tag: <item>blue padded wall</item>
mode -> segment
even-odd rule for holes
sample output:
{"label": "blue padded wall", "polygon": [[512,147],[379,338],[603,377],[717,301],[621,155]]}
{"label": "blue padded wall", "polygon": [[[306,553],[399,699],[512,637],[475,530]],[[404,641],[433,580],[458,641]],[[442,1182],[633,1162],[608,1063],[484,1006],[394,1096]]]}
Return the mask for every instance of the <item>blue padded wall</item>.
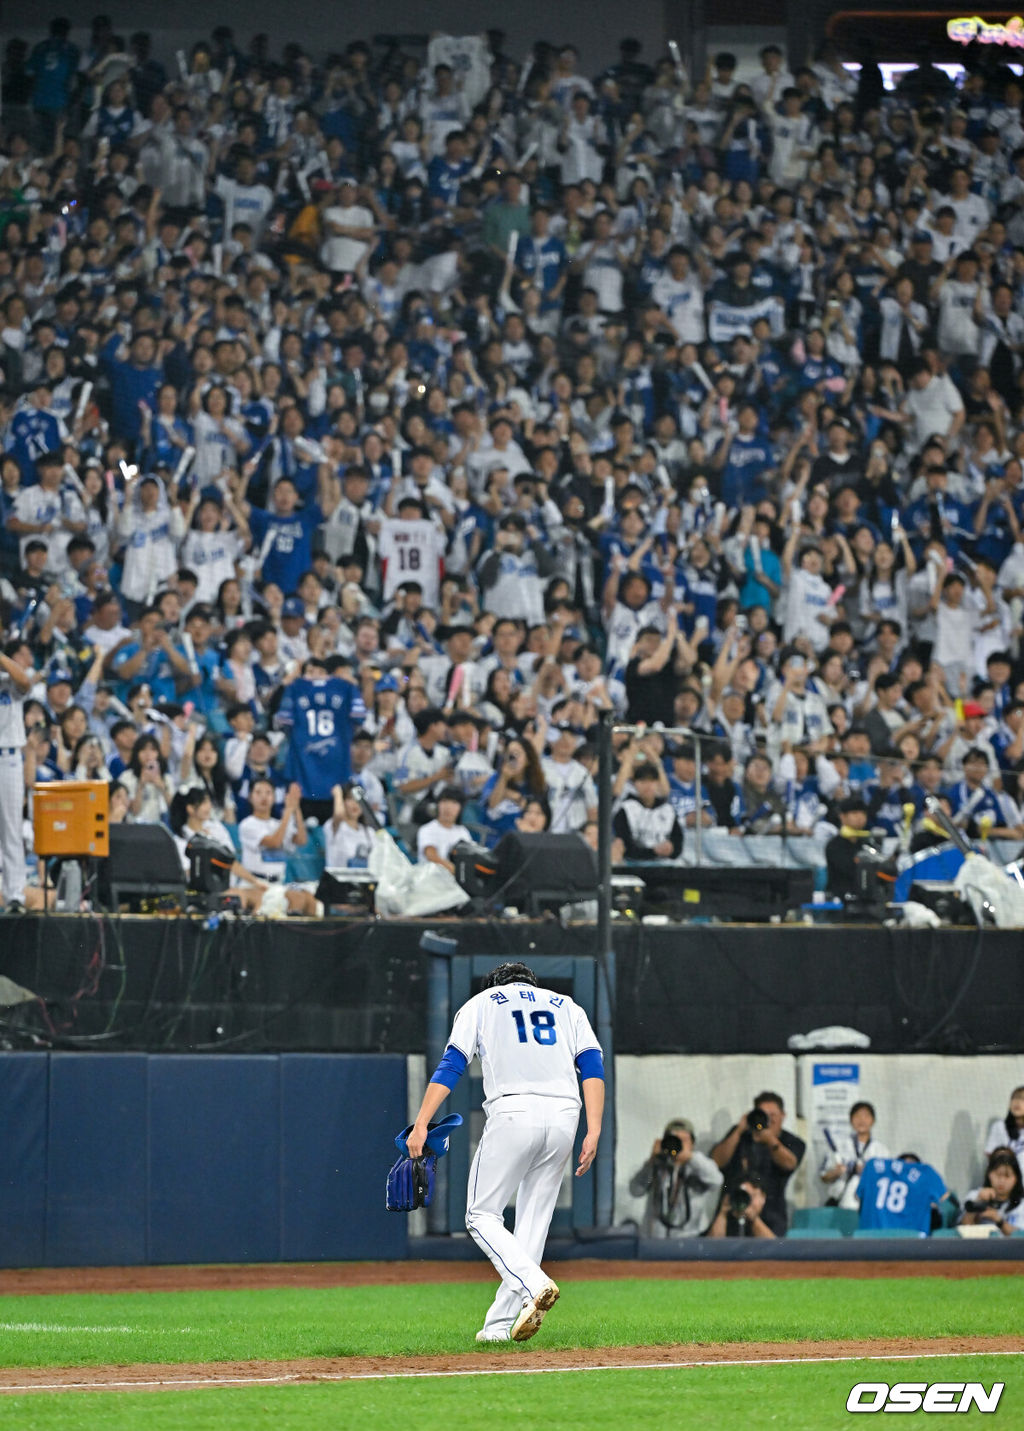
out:
{"label": "blue padded wall", "polygon": [[45,1260],[46,1192],[49,1056],[43,1053],[4,1053],[0,1055],[0,1147],[3,1151],[0,1163],[0,1266],[42,1266]]}
{"label": "blue padded wall", "polygon": [[407,1218],[384,1210],[385,1174],[397,1155],[392,1138],[406,1123],[406,1076],[404,1060],[396,1057],[286,1055],[281,1058],[282,1154],[281,1179],[282,1200],[281,1255],[288,1260],[365,1258],[368,1245],[376,1258],[403,1258],[407,1244]]}
{"label": "blue padded wall", "polygon": [[395,1155],[391,1139],[406,1120],[406,1066],[404,1057],[367,1055],[219,1056],[0,1053],[0,1266],[57,1266],[403,1257],[407,1249],[407,1218],[384,1212],[384,1176]]}
{"label": "blue padded wall", "polygon": [[88,1055],[50,1054],[46,1251],[47,1265],[87,1265],[102,1261],[126,1265],[146,1262],[145,1204],[147,1183],[147,1070],[151,1060],[144,1054]]}
{"label": "blue padded wall", "polygon": [[276,1260],[279,1255],[280,1199],[280,1132],[279,1059],[273,1056],[237,1057],[168,1056],[151,1060],[150,1137],[149,1260],[157,1263]]}

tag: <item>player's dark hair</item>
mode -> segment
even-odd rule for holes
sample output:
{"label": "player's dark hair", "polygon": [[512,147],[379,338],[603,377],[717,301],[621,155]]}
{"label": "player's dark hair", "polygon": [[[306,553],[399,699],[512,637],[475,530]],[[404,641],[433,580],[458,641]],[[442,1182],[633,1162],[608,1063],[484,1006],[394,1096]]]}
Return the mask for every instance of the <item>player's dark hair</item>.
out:
{"label": "player's dark hair", "polygon": [[524,983],[537,986],[538,982],[536,975],[526,964],[518,962],[508,962],[497,965],[486,978],[484,982],[484,988],[490,988],[512,983]]}
{"label": "player's dark hair", "polygon": [[919,1155],[914,1152],[904,1152],[899,1154],[899,1161],[908,1162],[921,1163],[921,1159]]}
{"label": "player's dark hair", "polygon": [[991,1172],[999,1168],[1007,1168],[1015,1174],[1015,1184],[1007,1200],[1009,1210],[1016,1208],[1024,1198],[1024,1183],[1019,1162],[1012,1148],[1002,1146],[994,1149],[988,1157],[984,1185],[991,1188],[990,1177]]}
{"label": "player's dark hair", "polygon": [[876,1117],[876,1112],[874,1106],[866,1100],[862,1100],[854,1103],[850,1109],[849,1115],[850,1119],[857,1111],[866,1110],[875,1121]]}

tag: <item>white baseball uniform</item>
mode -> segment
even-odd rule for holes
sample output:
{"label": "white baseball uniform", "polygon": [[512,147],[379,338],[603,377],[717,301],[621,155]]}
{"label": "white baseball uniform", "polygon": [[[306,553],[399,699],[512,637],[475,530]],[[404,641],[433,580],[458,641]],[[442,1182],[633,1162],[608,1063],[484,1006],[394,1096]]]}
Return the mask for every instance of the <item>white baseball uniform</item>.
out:
{"label": "white baseball uniform", "polygon": [[[600,1056],[600,1046],[584,1011],[570,998],[523,982],[486,989],[462,1006],[455,1018],[448,1046],[468,1062],[477,1054],[482,1066],[486,1123],[469,1175],[466,1222],[470,1234],[491,1261],[503,1281],[483,1323],[485,1333],[506,1336],[525,1303],[540,1292],[549,1280],[539,1265],[566,1166],[571,1156],[581,1105],[576,1063],[580,1055]],[[516,1203],[515,1232],[507,1231],[502,1214],[514,1195]]]}
{"label": "white baseball uniform", "polygon": [[2,858],[2,880],[4,897],[8,903],[14,900],[25,902],[26,869],[22,825],[25,790],[23,751],[26,740],[23,711],[26,695],[6,672],[0,672],[0,854]]}

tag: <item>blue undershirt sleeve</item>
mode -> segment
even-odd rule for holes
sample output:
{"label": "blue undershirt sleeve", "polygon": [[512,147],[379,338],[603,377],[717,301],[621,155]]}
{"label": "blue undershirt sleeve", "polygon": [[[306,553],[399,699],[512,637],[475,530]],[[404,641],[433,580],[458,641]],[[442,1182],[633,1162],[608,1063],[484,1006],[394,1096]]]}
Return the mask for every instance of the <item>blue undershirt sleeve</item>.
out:
{"label": "blue undershirt sleeve", "polygon": [[429,1082],[441,1084],[452,1090],[468,1066],[466,1056],[452,1045],[448,1045],[440,1062]]}
{"label": "blue undershirt sleeve", "polygon": [[603,1055],[599,1049],[589,1049],[581,1052],[575,1060],[581,1079],[599,1078],[604,1079]]}

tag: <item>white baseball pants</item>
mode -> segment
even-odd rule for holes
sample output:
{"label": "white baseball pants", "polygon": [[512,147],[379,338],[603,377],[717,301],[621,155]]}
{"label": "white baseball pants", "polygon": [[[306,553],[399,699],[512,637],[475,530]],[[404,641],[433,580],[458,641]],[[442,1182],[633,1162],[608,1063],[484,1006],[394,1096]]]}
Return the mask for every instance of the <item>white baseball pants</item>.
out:
{"label": "white baseball pants", "polygon": [[[469,1175],[466,1224],[471,1235],[492,1263],[503,1281],[483,1323],[485,1332],[507,1334],[524,1303],[540,1292],[549,1279],[539,1265],[567,1163],[571,1155],[579,1117],[579,1106],[568,1100],[529,1096],[501,1098],[496,1111],[490,1112]],[[515,1233],[507,1231],[502,1214],[515,1196]]]}
{"label": "white baseball pants", "polygon": [[3,748],[0,752],[0,855],[2,859],[2,880],[4,897],[8,903],[13,900],[25,901],[26,868],[22,827],[25,792],[25,780],[22,750]]}

